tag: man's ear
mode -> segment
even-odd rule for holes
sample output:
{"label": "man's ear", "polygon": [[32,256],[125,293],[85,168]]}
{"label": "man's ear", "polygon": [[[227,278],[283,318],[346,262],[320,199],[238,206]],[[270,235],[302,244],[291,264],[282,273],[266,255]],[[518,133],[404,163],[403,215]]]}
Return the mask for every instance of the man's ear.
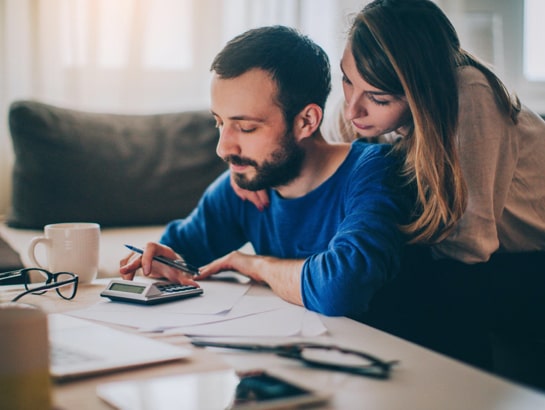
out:
{"label": "man's ear", "polygon": [[294,133],[295,137],[299,140],[312,136],[319,128],[322,120],[323,112],[320,106],[316,104],[309,104],[303,108],[296,117],[294,123]]}

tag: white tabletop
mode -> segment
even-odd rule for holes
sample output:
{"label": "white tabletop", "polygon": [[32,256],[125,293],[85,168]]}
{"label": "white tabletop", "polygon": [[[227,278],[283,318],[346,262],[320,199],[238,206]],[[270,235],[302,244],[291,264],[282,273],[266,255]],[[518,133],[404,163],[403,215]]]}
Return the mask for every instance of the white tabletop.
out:
{"label": "white tabletop", "polygon": [[[166,375],[231,368],[238,370],[261,368],[271,369],[287,378],[315,388],[333,390],[334,394],[331,401],[320,409],[417,409],[421,410],[480,409],[545,409],[545,394],[509,382],[360,323],[344,318],[319,316],[328,330],[326,334],[313,339],[365,351],[385,360],[400,360],[399,364],[394,368],[390,380],[380,380],[337,372],[310,368],[294,360],[263,353],[250,353],[225,349],[195,348],[194,357],[190,361],[160,365],[148,368],[122,372],[54,386],[54,403],[59,408],[100,409],[110,408],[96,397],[96,385],[110,381],[159,377]],[[40,306],[47,312],[65,312],[90,306],[100,301],[99,294],[106,284],[103,280],[94,284],[81,286],[74,301],[63,301],[53,291],[41,296],[31,295],[26,297],[25,303],[32,303]],[[169,343],[191,346],[184,335],[151,335]],[[250,291],[253,296],[271,296],[270,289],[254,286]],[[0,290],[0,300],[5,301],[18,290],[3,286]],[[281,338],[280,341],[287,342],[292,338]]]}

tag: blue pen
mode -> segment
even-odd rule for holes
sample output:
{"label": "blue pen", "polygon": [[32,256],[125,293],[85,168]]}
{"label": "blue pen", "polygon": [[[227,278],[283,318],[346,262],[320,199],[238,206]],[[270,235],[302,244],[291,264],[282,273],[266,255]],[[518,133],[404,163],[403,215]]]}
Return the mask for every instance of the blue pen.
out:
{"label": "blue pen", "polygon": [[[183,260],[174,260],[161,256],[154,256],[153,259],[159,262],[174,268],[181,270],[194,276],[199,274],[198,268],[191,265],[187,263]],[[134,252],[141,254],[143,254],[143,250],[139,248],[129,245],[125,244],[125,247]]]}

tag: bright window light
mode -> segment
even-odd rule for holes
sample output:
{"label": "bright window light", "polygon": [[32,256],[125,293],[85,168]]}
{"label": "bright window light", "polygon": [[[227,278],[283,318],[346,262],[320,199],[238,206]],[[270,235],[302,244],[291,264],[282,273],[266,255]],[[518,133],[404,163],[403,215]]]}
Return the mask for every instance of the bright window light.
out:
{"label": "bright window light", "polygon": [[119,68],[124,67],[128,64],[130,52],[131,24],[134,5],[130,0],[118,0],[114,1],[104,0],[99,0],[94,6],[98,12],[99,18],[96,23],[98,31],[97,56],[98,66],[104,68]]}
{"label": "bright window light", "polygon": [[543,16],[545,16],[545,1],[541,0],[525,0],[524,33],[524,75],[528,81],[545,81],[545,52],[543,52],[543,46],[542,39],[545,38],[545,26],[543,23]]}
{"label": "bright window light", "polygon": [[61,35],[63,62],[67,66],[93,66],[109,69],[121,69],[132,66],[156,70],[177,70],[190,68],[193,64],[193,0],[62,0],[59,21],[61,28]]}
{"label": "bright window light", "polygon": [[88,63],[87,59],[88,53],[88,45],[86,41],[86,35],[89,25],[88,14],[85,0],[63,0],[60,7],[60,17],[59,22],[61,35],[62,49],[62,55],[64,66],[82,66]]}
{"label": "bright window light", "polygon": [[161,69],[187,69],[193,65],[193,50],[192,46],[193,38],[193,0],[154,0],[149,2],[150,14],[143,32],[144,59],[143,64],[146,68]]}

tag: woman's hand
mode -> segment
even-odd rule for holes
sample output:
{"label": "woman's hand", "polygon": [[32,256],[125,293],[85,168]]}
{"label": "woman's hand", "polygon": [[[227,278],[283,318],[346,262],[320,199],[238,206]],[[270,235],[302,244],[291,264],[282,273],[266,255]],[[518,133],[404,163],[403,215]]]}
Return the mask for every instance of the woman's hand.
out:
{"label": "woman's hand", "polygon": [[232,173],[230,179],[231,185],[237,196],[244,200],[248,200],[257,207],[259,211],[263,211],[267,207],[269,206],[269,198],[267,193],[265,190],[257,191],[252,191],[243,189],[239,187],[233,179]]}

